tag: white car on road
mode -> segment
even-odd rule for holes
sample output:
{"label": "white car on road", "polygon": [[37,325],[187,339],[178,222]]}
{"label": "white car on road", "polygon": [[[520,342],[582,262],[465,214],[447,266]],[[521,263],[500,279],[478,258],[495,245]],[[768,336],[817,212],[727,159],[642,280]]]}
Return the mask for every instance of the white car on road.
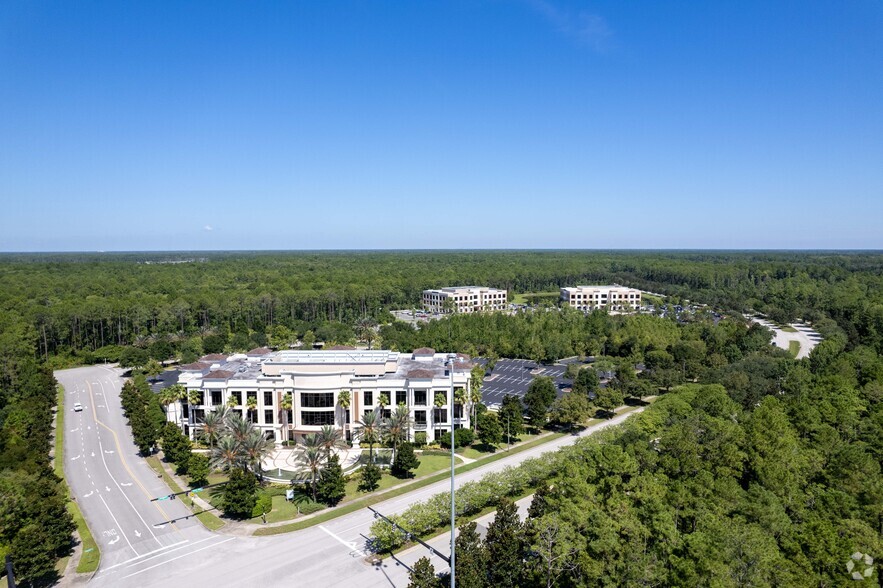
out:
{"label": "white car on road", "polygon": [[73,409],[75,412],[79,412],[83,410],[83,407],[81,403],[78,402],[73,405]]}

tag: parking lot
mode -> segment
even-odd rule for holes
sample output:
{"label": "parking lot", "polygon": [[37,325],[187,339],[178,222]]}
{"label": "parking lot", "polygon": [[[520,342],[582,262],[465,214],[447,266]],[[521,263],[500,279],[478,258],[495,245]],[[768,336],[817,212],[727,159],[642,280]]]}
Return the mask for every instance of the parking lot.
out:
{"label": "parking lot", "polygon": [[570,387],[572,381],[563,379],[567,367],[556,365],[552,366],[542,365],[538,366],[535,362],[529,360],[501,359],[496,362],[493,372],[485,377],[482,393],[483,403],[490,407],[499,407],[505,395],[513,395],[520,398],[524,396],[531,382],[535,376],[551,376],[555,382],[559,396],[563,395],[563,390]]}

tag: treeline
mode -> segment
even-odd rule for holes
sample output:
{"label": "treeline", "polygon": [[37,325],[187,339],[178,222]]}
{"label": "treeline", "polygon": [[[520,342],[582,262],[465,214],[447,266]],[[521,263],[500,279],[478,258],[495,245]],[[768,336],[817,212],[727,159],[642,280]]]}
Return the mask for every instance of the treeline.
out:
{"label": "treeline", "polygon": [[37,359],[28,325],[6,312],[0,311],[0,559],[11,556],[17,581],[36,584],[51,584],[56,578],[55,561],[72,550],[73,520],[66,508],[67,493],[63,485],[50,466],[49,455],[53,406],[56,402],[56,383],[51,372]]}
{"label": "treeline", "polygon": [[[520,523],[504,500],[501,527],[481,541],[462,517],[458,545],[458,584],[472,588],[518,586],[836,586],[852,581],[856,572],[872,582],[879,572],[869,562],[883,551],[883,364],[877,355],[846,353],[831,362],[814,359],[799,361],[757,353],[717,371],[705,370],[700,383],[677,387],[622,426],[580,441],[574,446],[465,485],[456,492],[457,516],[470,517],[506,498],[536,490],[526,522]],[[446,527],[449,497],[442,493],[423,503],[414,504],[394,521],[410,532],[422,534]],[[406,538],[388,525],[376,522],[371,531],[375,547],[382,551],[400,545]],[[427,559],[414,566],[411,587],[440,586]],[[499,543],[495,534],[505,531],[506,541]]]}
{"label": "treeline", "polygon": [[69,255],[7,255],[0,257],[0,307],[25,318],[31,326],[36,352],[44,357],[57,356],[101,361],[108,353],[94,353],[111,345],[147,347],[158,342],[199,347],[207,335],[221,336],[221,344],[234,347],[266,344],[277,326],[290,330],[277,335],[277,344],[310,332],[317,339],[341,342],[354,337],[353,327],[360,318],[373,317],[385,323],[387,309],[419,307],[423,288],[472,283],[506,288],[512,292],[536,292],[586,282],[616,282],[730,309],[761,311],[782,322],[802,317],[834,330],[833,318],[851,342],[858,341],[883,351],[883,257],[878,254],[817,253],[501,251],[423,252],[218,253]]}

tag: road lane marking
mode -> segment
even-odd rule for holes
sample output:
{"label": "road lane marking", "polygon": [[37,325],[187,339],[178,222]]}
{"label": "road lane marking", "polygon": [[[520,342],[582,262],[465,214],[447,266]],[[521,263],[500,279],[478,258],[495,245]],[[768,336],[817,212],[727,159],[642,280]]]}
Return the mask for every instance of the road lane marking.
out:
{"label": "road lane marking", "polygon": [[[156,541],[162,546],[161,542],[144,519],[140,512],[134,505],[125,492],[124,493],[120,487],[121,493]],[[101,453],[101,458],[106,471],[115,484],[120,484],[110,471],[103,453],[103,445],[99,436],[98,442]],[[114,438],[117,442],[117,448],[121,451],[116,433],[98,419],[94,407],[92,410],[95,422],[105,427],[113,434]],[[134,479],[138,482],[137,478],[132,474],[121,455],[120,456],[121,460],[125,468]],[[146,496],[150,498],[145,489],[141,486]],[[168,515],[160,509],[161,513],[168,518]],[[90,397],[92,391],[89,385]],[[176,531],[180,532],[176,527]]]}
{"label": "road lane marking", "polygon": [[120,540],[120,536],[118,535],[117,534],[116,538],[108,542],[108,545],[112,545],[116,543]]}
{"label": "road lane marking", "polygon": [[365,553],[358,549],[355,542],[348,542],[321,525],[318,525],[319,528],[334,539],[351,550],[349,554],[355,553],[361,557],[365,557]]}
{"label": "road lane marking", "polygon": [[131,481],[130,483],[121,483],[118,485],[125,487],[133,486],[132,485]]}
{"label": "road lane marking", "polygon": [[171,562],[181,558],[186,557],[206,549],[212,548],[224,543],[235,540],[237,537],[229,537],[229,538],[196,550],[188,552],[174,558],[162,561],[158,563],[123,577],[120,579],[125,579],[160,566]]}
{"label": "road lane marking", "polygon": [[[112,511],[107,504],[103,498],[99,493],[99,497],[106,508],[111,517],[114,521],[118,528],[123,528],[119,524]],[[121,532],[121,534],[125,539],[127,543],[136,555],[139,555],[132,545],[128,538],[125,534]]]}
{"label": "road lane marking", "polygon": [[[155,550],[147,552],[138,556],[111,566],[102,568],[98,573],[107,572],[107,571],[136,561],[142,558],[146,558],[144,561],[148,559],[152,559],[160,556],[154,554],[165,551],[167,553],[181,549],[179,546],[189,543],[189,540],[183,540]],[[214,538],[213,536],[193,543],[194,545],[201,542]],[[178,549],[170,549],[174,547]],[[146,557],[152,555],[154,557]]]}
{"label": "road lane marking", "polygon": [[141,537],[141,533],[136,528],[134,531],[135,536],[139,538]]}

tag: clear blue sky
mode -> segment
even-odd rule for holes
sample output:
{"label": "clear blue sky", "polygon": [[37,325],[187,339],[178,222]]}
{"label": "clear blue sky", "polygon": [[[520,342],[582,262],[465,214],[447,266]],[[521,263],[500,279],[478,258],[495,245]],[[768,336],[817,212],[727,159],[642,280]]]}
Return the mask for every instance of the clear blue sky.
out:
{"label": "clear blue sky", "polygon": [[387,248],[883,248],[883,1],[819,1],[569,2],[562,0],[415,2],[44,2],[5,0],[0,12],[0,251],[81,250]]}

